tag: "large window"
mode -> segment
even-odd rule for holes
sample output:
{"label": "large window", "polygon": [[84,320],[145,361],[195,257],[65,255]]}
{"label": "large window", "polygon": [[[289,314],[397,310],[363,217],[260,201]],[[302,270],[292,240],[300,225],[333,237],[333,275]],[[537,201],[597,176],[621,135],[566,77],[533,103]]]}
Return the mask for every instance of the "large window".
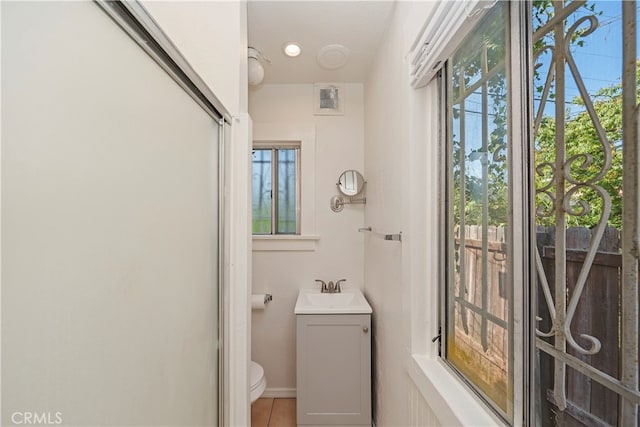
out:
{"label": "large window", "polygon": [[513,299],[509,239],[511,232],[510,163],[507,149],[510,117],[507,90],[509,86],[506,56],[508,49],[505,35],[508,27],[508,5],[504,2],[499,2],[453,54],[446,67],[445,80],[447,154],[447,270],[444,354],[447,361],[505,418],[512,419],[513,405],[512,305]]}
{"label": "large window", "polygon": [[639,224],[638,103],[640,99],[636,25],[639,12],[636,2],[592,1],[529,2],[528,18],[516,12],[523,2],[496,2],[448,59],[441,75],[446,203],[444,207],[444,293],[442,357],[508,424],[555,426],[565,425],[632,426],[640,425],[638,287],[639,266],[637,244]]}
{"label": "large window", "polygon": [[253,150],[252,163],[252,230],[255,235],[300,234],[300,185],[299,180],[300,144],[264,144],[256,143]]}

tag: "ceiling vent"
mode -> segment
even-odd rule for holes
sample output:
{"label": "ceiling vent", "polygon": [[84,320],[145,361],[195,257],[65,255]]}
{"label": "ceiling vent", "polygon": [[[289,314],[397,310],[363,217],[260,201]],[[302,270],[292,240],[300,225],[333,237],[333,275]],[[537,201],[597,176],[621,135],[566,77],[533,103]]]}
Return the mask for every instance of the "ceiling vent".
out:
{"label": "ceiling vent", "polygon": [[317,63],[323,68],[329,70],[335,70],[341,68],[348,62],[350,55],[349,49],[342,45],[338,44],[325,45],[320,49],[317,55]]}

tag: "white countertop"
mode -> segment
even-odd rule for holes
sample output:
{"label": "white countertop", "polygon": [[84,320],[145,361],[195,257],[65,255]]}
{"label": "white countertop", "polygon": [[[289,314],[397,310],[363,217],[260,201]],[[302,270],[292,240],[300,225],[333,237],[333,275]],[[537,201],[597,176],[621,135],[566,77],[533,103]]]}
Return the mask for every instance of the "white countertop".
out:
{"label": "white countertop", "polygon": [[348,285],[342,288],[342,292],[338,293],[321,293],[319,287],[300,289],[294,311],[295,314],[372,314],[372,309],[361,291],[357,288],[350,288]]}

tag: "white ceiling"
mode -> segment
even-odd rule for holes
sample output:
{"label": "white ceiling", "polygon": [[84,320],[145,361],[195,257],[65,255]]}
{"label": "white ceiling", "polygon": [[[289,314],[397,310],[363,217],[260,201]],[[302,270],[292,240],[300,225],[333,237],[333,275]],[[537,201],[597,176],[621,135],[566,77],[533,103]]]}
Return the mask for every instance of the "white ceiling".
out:
{"label": "white ceiling", "polygon": [[[342,1],[324,0],[272,1],[248,0],[248,28],[249,46],[255,47],[271,60],[271,65],[261,60],[265,70],[264,84],[331,82],[365,82],[369,69],[386,28],[394,6],[394,0],[378,1]],[[346,46],[350,51],[350,58],[346,65],[336,70],[326,70],[319,66],[316,60],[317,53],[324,45],[339,44]],[[282,51],[284,43],[294,41],[302,47],[302,54],[295,58],[287,58]]]}

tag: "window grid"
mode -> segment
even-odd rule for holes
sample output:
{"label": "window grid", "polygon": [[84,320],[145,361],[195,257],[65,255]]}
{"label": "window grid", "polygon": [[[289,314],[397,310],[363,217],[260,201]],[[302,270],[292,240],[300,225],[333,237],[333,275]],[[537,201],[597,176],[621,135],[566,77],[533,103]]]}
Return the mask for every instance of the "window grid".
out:
{"label": "window grid", "polygon": [[254,235],[300,235],[300,144],[291,143],[275,144],[254,143],[252,170],[253,199],[252,204],[252,229]]}
{"label": "window grid", "polygon": [[508,120],[509,113],[507,71],[509,8],[503,2],[489,12],[477,28],[451,57],[445,68],[446,83],[442,86],[446,100],[445,123],[447,145],[447,200],[445,216],[447,223],[446,276],[443,345],[444,358],[464,380],[502,417],[509,422],[514,420],[513,349],[513,291],[510,285],[513,281],[511,233],[511,160],[507,158]]}

